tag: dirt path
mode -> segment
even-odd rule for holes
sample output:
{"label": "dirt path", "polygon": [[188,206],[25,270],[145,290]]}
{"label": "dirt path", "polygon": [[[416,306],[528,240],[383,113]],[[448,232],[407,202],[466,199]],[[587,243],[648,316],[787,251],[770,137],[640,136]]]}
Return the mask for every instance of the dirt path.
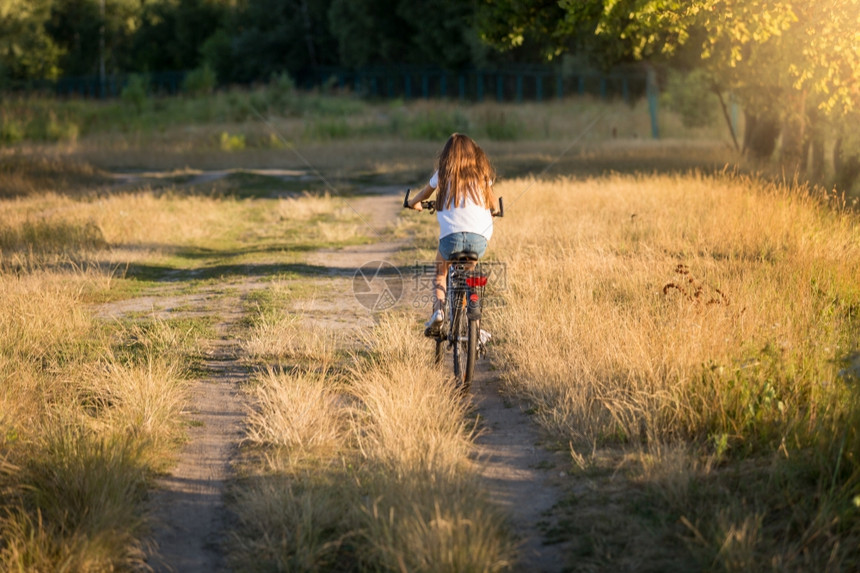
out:
{"label": "dirt path", "polygon": [[[242,297],[263,284],[240,280],[229,284],[229,294],[200,293],[193,295],[144,297],[100,309],[103,316],[150,309],[162,316],[178,316],[172,307],[185,309],[180,313],[217,315],[216,337],[207,342],[208,354],[204,367],[210,374],[192,384],[189,438],[170,474],[162,478],[151,502],[156,548],[149,562],[157,571],[202,572],[226,570],[223,543],[231,522],[222,497],[231,474],[231,463],[240,439],[245,408],[238,386],[250,375],[240,361],[239,331],[242,314]],[[478,364],[478,378],[473,387],[473,398],[483,432],[478,441],[475,456],[490,497],[508,512],[511,525],[522,545],[516,571],[560,571],[565,567],[559,547],[544,545],[540,526],[561,495],[553,480],[563,466],[558,457],[540,448],[538,430],[521,409],[510,404],[499,394],[497,381],[484,362]],[[329,268],[329,276],[316,279],[333,295],[302,302],[296,310],[309,322],[321,327],[355,331],[373,324],[373,315],[355,296],[354,273],[364,265],[393,260],[404,241],[382,239],[384,229],[395,222],[401,201],[394,189],[375,189],[378,194],[348,199],[350,206],[363,216],[381,239],[370,244],[318,251],[310,255],[308,263]],[[399,307],[412,308],[416,293],[408,277],[402,277]]]}
{"label": "dirt path", "polygon": [[519,406],[504,398],[499,391],[497,378],[488,371],[486,363],[479,363],[477,376],[471,390],[483,432],[477,439],[477,456],[482,477],[485,481],[492,500],[507,511],[520,545],[518,570],[532,572],[554,572],[565,570],[564,557],[560,545],[545,545],[541,525],[552,522],[550,514],[560,497],[562,490],[557,478],[564,476],[563,469],[568,462],[563,455],[550,452],[540,446],[541,437],[536,427]]}
{"label": "dirt path", "polygon": [[[536,426],[523,411],[500,395],[496,378],[490,371],[487,363],[483,361],[478,364],[476,381],[471,392],[481,423],[482,433],[477,442],[475,457],[491,498],[506,510],[520,544],[520,560],[516,567],[517,571],[540,572],[562,571],[565,567],[561,548],[556,545],[544,545],[540,526],[549,520],[547,515],[561,497],[561,488],[555,481],[564,466],[564,455],[551,453],[539,446],[540,436]],[[402,242],[393,241],[336,250],[319,251],[312,256],[311,263],[328,267],[335,274],[342,274],[351,278],[357,268],[371,261],[384,261],[392,259]],[[356,199],[352,204],[357,211],[368,214],[368,221],[380,231],[394,222],[400,207],[400,198],[390,193]],[[358,306],[349,290],[352,286],[351,281],[343,281],[338,303],[330,310],[341,312],[346,308]],[[409,307],[415,296],[414,287],[408,277],[403,276],[404,289],[399,307]],[[352,315],[368,316],[359,310]]]}
{"label": "dirt path", "polygon": [[228,481],[231,477],[231,462],[240,439],[245,409],[239,390],[240,383],[248,379],[248,371],[239,361],[241,351],[235,334],[242,316],[240,299],[237,295],[218,299],[219,321],[216,326],[216,337],[208,342],[203,368],[210,373],[209,377],[195,381],[190,388],[192,409],[189,413],[192,422],[188,430],[188,439],[171,474],[158,480],[158,488],[151,501],[157,552],[151,564],[156,571],[197,572],[211,572],[225,570],[223,550],[225,532],[228,528],[230,518],[224,506],[223,496]]}

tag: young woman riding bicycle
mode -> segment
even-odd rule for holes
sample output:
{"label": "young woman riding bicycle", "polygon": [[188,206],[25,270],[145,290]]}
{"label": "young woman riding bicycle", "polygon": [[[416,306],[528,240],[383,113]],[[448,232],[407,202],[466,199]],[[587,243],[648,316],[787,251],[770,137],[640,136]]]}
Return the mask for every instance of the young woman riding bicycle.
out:
{"label": "young woman riding bicycle", "polygon": [[456,132],[447,140],[438,157],[435,172],[426,186],[408,201],[408,207],[417,210],[422,210],[421,202],[428,199],[436,191],[435,209],[440,229],[434,283],[435,300],[432,315],[426,325],[430,331],[442,325],[448,267],[453,252],[473,251],[479,258],[483,256],[493,232],[493,213],[498,210],[498,202],[492,189],[495,173],[484,151],[468,136]]}

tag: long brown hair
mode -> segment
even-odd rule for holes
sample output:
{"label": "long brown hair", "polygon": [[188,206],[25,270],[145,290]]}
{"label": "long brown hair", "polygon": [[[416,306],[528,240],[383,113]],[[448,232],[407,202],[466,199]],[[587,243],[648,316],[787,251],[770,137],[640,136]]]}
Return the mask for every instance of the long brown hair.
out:
{"label": "long brown hair", "polygon": [[467,196],[477,204],[489,208],[491,207],[491,186],[495,178],[495,172],[483,150],[469,137],[463,134],[455,133],[448,139],[439,155],[437,163],[438,177],[436,204],[438,211],[461,205]]}

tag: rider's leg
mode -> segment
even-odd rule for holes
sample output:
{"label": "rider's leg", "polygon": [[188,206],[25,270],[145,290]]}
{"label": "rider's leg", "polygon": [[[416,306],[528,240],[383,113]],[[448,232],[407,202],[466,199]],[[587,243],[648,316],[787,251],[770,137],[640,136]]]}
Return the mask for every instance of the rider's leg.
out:
{"label": "rider's leg", "polygon": [[437,252],[436,261],[436,273],[434,277],[434,292],[435,298],[433,306],[433,312],[429,320],[426,325],[430,332],[435,331],[444,322],[444,305],[446,290],[446,279],[448,263],[439,252]]}
{"label": "rider's leg", "polygon": [[436,252],[436,273],[434,279],[434,291],[435,297],[434,306],[434,310],[443,309],[446,293],[446,282],[449,263],[444,259],[439,251]]}

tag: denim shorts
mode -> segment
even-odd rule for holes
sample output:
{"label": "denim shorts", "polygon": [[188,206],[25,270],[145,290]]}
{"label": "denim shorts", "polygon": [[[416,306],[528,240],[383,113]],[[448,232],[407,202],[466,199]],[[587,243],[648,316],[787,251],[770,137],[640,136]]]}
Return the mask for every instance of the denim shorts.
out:
{"label": "denim shorts", "polygon": [[488,243],[485,237],[476,233],[464,232],[456,232],[441,238],[439,242],[439,252],[445,260],[450,260],[452,253],[469,250],[476,253],[480,259],[486,251]]}

